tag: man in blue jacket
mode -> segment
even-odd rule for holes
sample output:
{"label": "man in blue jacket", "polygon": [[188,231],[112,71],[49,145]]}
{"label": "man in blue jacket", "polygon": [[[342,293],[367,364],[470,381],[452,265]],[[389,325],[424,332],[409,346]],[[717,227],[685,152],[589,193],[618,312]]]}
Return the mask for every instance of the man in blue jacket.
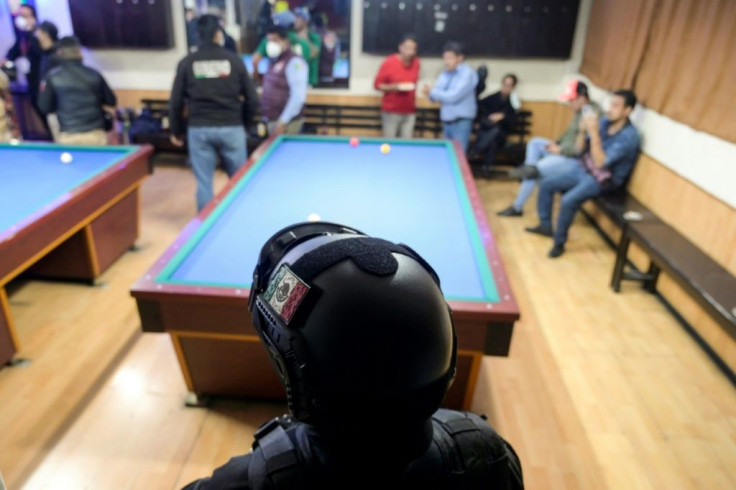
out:
{"label": "man in blue jacket", "polygon": [[447,42],[443,50],[443,61],[445,69],[440,75],[433,87],[425,86],[422,92],[433,101],[441,103],[440,114],[445,138],[459,141],[464,151],[467,151],[469,140],[477,110],[477,106],[475,89],[478,82],[478,77],[476,71],[466,64],[464,52],[462,45],[456,42]]}
{"label": "man in blue jacket", "polygon": [[[564,254],[568,231],[576,213],[585,201],[606,192],[618,189],[625,184],[632,171],[639,153],[640,143],[639,133],[628,119],[638,100],[631,90],[619,90],[614,93],[607,115],[600,119],[594,113],[581,119],[578,146],[586,149],[580,160],[580,165],[570,170],[541,179],[537,204],[540,225],[525,230],[545,236],[554,237],[554,246],[549,252],[549,257],[556,258]],[[557,225],[553,233],[551,222],[554,198],[556,192],[564,193],[561,200]]]}

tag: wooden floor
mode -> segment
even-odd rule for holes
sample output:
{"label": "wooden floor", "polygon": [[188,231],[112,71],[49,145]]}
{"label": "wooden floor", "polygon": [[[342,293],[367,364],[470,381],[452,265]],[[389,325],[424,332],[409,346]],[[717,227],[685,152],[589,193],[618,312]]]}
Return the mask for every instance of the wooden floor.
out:
{"label": "wooden floor", "polygon": [[[534,223],[532,206],[524,218],[497,218],[494,212],[510,203],[517,183],[481,180],[478,185],[523,315],[515,330],[510,358],[485,358],[473,409],[488,414],[498,431],[510,440],[521,457],[528,489],[736,489],[736,391],[655,298],[632,285],[615,295],[607,286],[615,255],[586,221],[580,218],[573,228],[567,254],[556,261],[546,258],[549,240],[523,232],[523,226]],[[154,261],[194,213],[194,180],[185,168],[159,167],[144,186],[143,227],[139,250],[125,254],[103,277],[100,286],[35,282],[15,283],[10,298],[22,345],[20,356],[33,360],[29,365],[0,369],[0,468],[9,489],[175,489],[221,465],[232,455],[248,451],[253,432],[260,423],[284,411],[282,406],[263,403],[218,402],[209,409],[184,408],[185,387],[167,335],[141,334],[135,306],[127,291],[132,282]]]}

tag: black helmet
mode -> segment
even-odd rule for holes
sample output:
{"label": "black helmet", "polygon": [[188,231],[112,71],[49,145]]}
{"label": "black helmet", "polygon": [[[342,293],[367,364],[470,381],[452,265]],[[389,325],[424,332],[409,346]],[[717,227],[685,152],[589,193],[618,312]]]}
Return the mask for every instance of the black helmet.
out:
{"label": "black helmet", "polygon": [[436,273],[419,255],[407,246],[369,237],[357,230],[333,223],[314,222],[294,225],[278,232],[264,244],[254,275],[250,298],[250,310],[254,326],[261,337],[287,393],[290,411],[299,420],[315,424],[339,425],[339,419],[369,417],[374,420],[426,420],[438,408],[455,375],[456,339],[449,309],[443,297]]}

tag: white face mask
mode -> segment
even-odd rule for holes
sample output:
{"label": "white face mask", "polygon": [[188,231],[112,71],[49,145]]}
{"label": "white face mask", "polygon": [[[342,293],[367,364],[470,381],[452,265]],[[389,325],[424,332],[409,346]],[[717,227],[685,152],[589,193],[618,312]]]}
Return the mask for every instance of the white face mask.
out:
{"label": "white face mask", "polygon": [[266,45],[266,53],[269,58],[278,58],[281,54],[283,50],[281,45],[274,41],[268,41]]}
{"label": "white face mask", "polygon": [[21,31],[28,31],[29,29],[28,22],[25,18],[21,16],[17,16],[14,21],[16,28]]}

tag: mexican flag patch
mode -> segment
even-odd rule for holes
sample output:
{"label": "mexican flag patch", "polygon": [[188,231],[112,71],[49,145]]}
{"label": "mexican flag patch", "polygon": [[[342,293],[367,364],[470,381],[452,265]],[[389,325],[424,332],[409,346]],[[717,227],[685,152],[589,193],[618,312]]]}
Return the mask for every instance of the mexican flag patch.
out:
{"label": "mexican flag patch", "polygon": [[276,275],[271,281],[263,296],[270,305],[281,317],[288,324],[294,315],[299,305],[310,289],[299,277],[294,274],[288,266],[284,264],[279,269]]}

